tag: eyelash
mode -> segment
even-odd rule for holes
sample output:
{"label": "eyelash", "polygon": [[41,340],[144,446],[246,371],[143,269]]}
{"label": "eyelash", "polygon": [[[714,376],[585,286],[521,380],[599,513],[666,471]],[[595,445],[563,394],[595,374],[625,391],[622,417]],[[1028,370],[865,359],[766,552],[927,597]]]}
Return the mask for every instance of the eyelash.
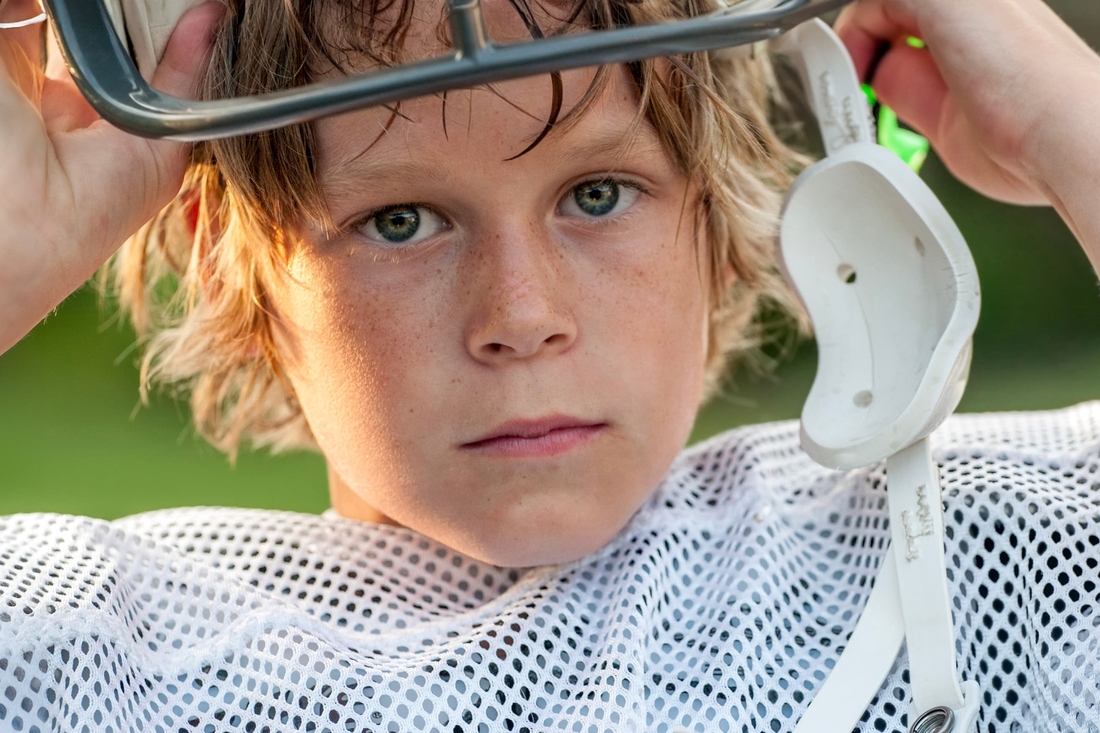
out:
{"label": "eyelash", "polygon": [[[438,216],[450,225],[449,220],[435,208],[427,204],[418,202],[404,202],[396,204],[389,204],[372,210],[341,228],[341,235],[352,235],[366,227],[376,217],[395,208],[423,208]],[[645,187],[635,181],[611,176],[596,176],[574,183],[559,199],[556,208],[560,209],[562,201],[579,188],[584,186],[605,183],[612,183],[626,189],[631,189],[643,196],[652,196],[651,192]],[[633,203],[627,210],[613,216],[584,218],[585,225],[597,228],[606,227],[629,215],[634,207]],[[405,246],[397,245],[384,247],[389,253],[396,254],[416,246],[421,242],[415,242]]]}
{"label": "eyelash", "polygon": [[394,204],[389,204],[375,208],[364,214],[352,220],[347,224],[340,228],[340,234],[352,234],[366,226],[371,220],[380,215],[392,210],[406,207],[411,208],[423,208],[446,220],[446,218],[434,207],[421,202],[401,202]]}
{"label": "eyelash", "polygon": [[[643,186],[634,181],[608,175],[606,176],[598,176],[586,179],[572,185],[559,199],[559,208],[566,197],[572,194],[579,188],[586,186],[607,183],[615,184],[623,189],[630,189],[640,196],[651,196],[650,191]],[[621,221],[625,217],[630,216],[634,209],[634,202],[625,211],[610,216],[588,217],[582,217],[586,226],[598,228],[606,227]]]}

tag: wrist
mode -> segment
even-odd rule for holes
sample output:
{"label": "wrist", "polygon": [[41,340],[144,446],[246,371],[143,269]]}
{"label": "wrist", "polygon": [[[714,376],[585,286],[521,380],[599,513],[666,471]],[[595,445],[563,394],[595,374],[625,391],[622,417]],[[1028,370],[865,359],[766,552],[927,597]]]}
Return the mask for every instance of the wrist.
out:
{"label": "wrist", "polygon": [[[1100,179],[1100,138],[1095,131],[1095,120],[1100,118],[1100,57],[1092,55],[1086,66],[1078,71],[1069,79],[1064,78],[1058,86],[1067,91],[1050,104],[1045,114],[1035,122],[1022,144],[1020,162],[1026,172],[1041,189],[1060,193],[1096,184]],[[1092,188],[1097,193],[1100,189]]]}
{"label": "wrist", "polygon": [[1100,273],[1100,211],[1095,203],[1100,192],[1100,139],[1095,130],[1095,120],[1100,118],[1100,57],[1092,55],[1079,71],[1061,83],[1062,88],[1072,90],[1035,125],[1021,153],[1021,163],[1035,186],[1059,212],[1078,239],[1096,270]]}

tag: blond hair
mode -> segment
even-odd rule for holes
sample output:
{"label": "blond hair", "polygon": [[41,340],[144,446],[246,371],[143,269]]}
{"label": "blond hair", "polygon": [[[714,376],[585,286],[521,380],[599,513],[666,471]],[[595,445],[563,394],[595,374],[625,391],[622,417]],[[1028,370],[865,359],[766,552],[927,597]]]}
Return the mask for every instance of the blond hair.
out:
{"label": "blond hair", "polygon": [[[315,138],[311,124],[196,145],[180,195],[121,248],[110,267],[121,305],[148,343],[142,366],[142,395],[156,382],[189,396],[197,432],[233,457],[242,441],[276,450],[316,446],[293,391],[281,370],[265,292],[284,260],[290,234],[303,224],[329,228],[324,199],[313,169]],[[776,268],[774,240],[780,198],[802,160],[778,136],[768,120],[777,88],[768,55],[741,49],[627,64],[639,96],[639,117],[651,124],[674,163],[701,187],[697,223],[708,239],[710,307],[707,367],[707,394],[718,386],[731,356],[749,353],[765,336],[761,311],[795,311]],[[228,9],[202,89],[204,98],[250,95],[300,86],[340,58],[365,58],[376,66],[399,62],[414,0],[328,0],[324,3],[267,3],[227,0]],[[575,0],[571,23],[598,29],[673,20],[712,11],[716,0]],[[548,121],[544,134],[552,134],[586,112],[606,74],[599,74],[585,99],[562,119]],[[564,31],[533,28],[532,34]]]}

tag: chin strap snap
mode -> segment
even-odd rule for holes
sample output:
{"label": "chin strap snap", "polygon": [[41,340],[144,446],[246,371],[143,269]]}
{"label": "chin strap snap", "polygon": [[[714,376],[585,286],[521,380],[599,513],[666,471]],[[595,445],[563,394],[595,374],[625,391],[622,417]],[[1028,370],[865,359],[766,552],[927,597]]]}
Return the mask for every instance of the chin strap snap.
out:
{"label": "chin strap snap", "polygon": [[964,704],[961,708],[956,710],[943,706],[937,706],[926,711],[917,718],[909,728],[909,733],[967,733],[973,729],[979,708],[978,700],[980,691],[976,682],[971,680],[962,683],[962,692],[964,696]]}

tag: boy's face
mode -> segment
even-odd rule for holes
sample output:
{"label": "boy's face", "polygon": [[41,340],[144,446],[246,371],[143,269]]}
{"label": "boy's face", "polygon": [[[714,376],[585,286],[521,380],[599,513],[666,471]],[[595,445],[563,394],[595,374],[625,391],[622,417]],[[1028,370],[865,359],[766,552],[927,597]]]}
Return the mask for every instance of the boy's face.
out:
{"label": "boy's face", "polygon": [[[332,239],[310,234],[290,253],[288,274],[270,293],[280,354],[306,418],[329,463],[334,504],[342,513],[405,525],[474,557],[497,564],[519,566],[564,562],[592,552],[610,540],[654,489],[689,435],[702,389],[706,336],[706,257],[695,219],[699,197],[646,126],[632,128],[638,100],[624,72],[617,69],[594,107],[569,130],[555,132],[522,157],[508,160],[536,139],[550,113],[550,82],[545,77],[496,85],[499,96],[488,90],[450,92],[445,102],[433,97],[406,103],[383,135],[389,111],[368,110],[318,122],[318,170],[333,220],[348,232]],[[564,72],[565,112],[582,96],[591,79],[591,71]]]}

